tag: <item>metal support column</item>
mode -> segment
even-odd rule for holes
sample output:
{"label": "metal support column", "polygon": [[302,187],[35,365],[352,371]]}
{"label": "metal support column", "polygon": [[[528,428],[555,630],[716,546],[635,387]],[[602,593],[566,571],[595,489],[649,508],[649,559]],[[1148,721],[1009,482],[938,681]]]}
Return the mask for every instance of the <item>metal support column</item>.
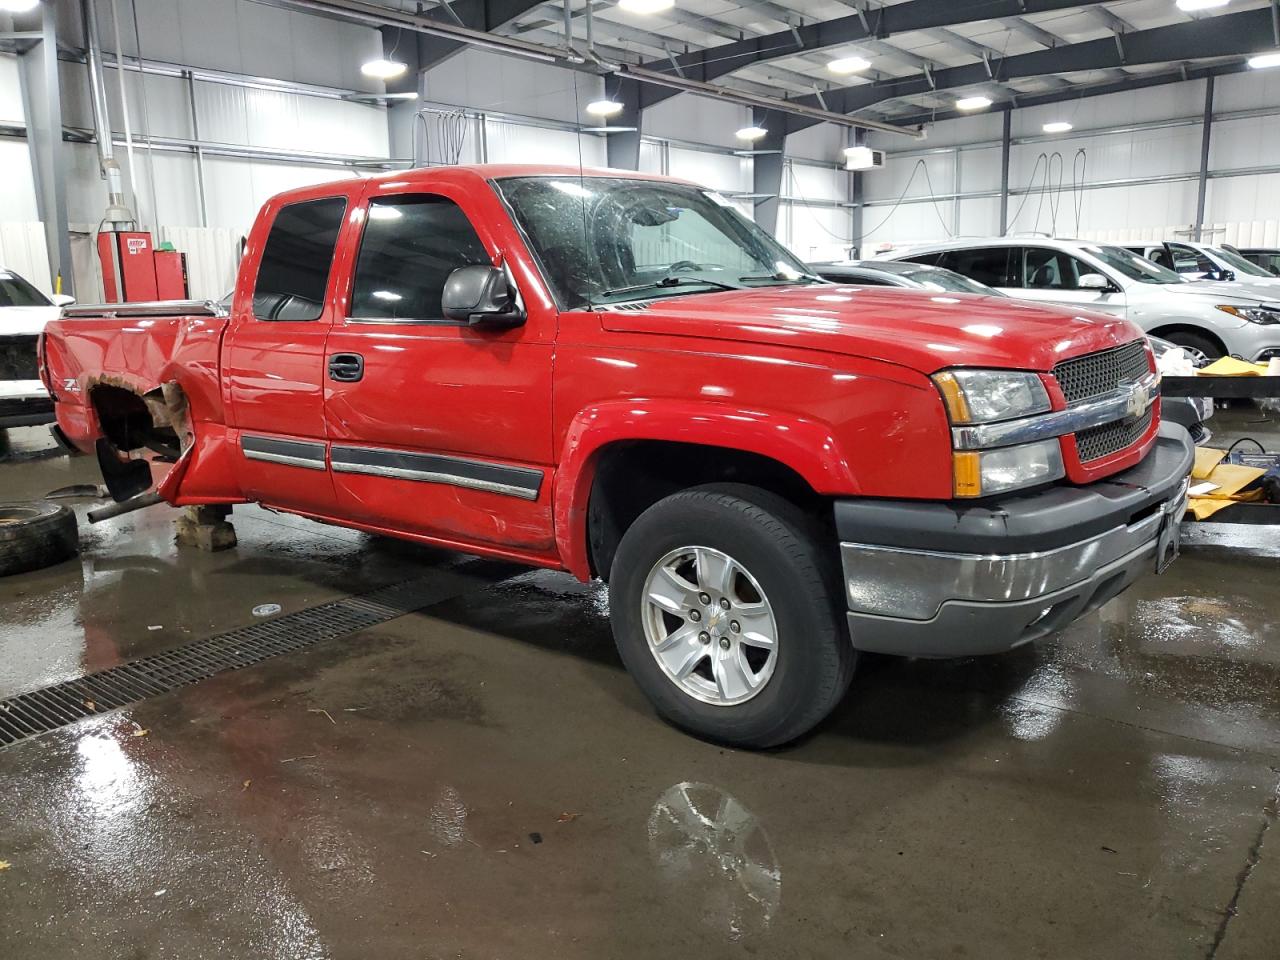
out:
{"label": "metal support column", "polygon": [[[853,205],[851,209],[851,220],[850,247],[846,254],[851,258],[862,258],[866,257],[862,236],[864,224],[863,206],[864,184],[864,176],[862,172],[855,171],[850,173],[850,199]],[[848,139],[848,146],[864,146],[866,139],[866,130],[862,128],[853,128]]]}
{"label": "metal support column", "polygon": [[193,141],[195,142],[194,153],[198,205],[199,207],[200,227],[209,227],[205,179],[204,151],[199,145],[201,141],[194,76],[191,71],[185,71]]}
{"label": "metal support column", "polygon": [[1205,101],[1202,128],[1202,137],[1196,211],[1194,227],[1194,238],[1197,242],[1201,241],[1205,215],[1207,193],[1208,171],[1212,125],[1215,82],[1214,76],[1206,77]]}
{"label": "metal support column", "polygon": [[1004,236],[1009,230],[1008,215],[1010,158],[1011,144],[1011,122],[1012,108],[1004,110],[1002,131],[1001,150],[1001,175],[999,229],[999,235]]}
{"label": "metal support column", "polygon": [[606,93],[611,83],[618,83],[618,88],[613,98],[624,105],[624,109],[615,117],[606,121],[607,126],[632,127],[636,129],[606,134],[606,162],[609,167],[634,171],[638,170],[643,110],[640,104],[640,84],[634,80],[624,79],[616,81],[606,77]]}
{"label": "metal support column", "polygon": [[768,132],[756,145],[756,150],[761,151],[752,156],[754,221],[770,235],[776,234],[779,203],[783,182],[785,150],[785,118],[780,115],[756,111],[754,115],[755,124],[765,128]]}
{"label": "metal support column", "polygon": [[39,41],[18,56],[24,110],[26,118],[29,154],[37,203],[37,214],[44,227],[51,287],[56,290],[60,287],[63,294],[75,295],[68,221],[66,191],[68,152],[62,137],[62,118],[57,46],[55,7],[52,3],[40,4]]}

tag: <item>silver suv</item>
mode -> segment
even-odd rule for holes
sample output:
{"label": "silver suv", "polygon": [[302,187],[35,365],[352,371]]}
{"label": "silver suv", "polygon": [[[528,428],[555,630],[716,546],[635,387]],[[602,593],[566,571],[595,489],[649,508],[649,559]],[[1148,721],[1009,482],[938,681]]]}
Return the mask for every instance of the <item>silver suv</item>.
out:
{"label": "silver suv", "polygon": [[1183,347],[1199,362],[1230,353],[1259,363],[1280,354],[1280,292],[1212,281],[1191,281],[1120,246],[1082,241],[1039,238],[964,239],[891,252],[886,258],[941,266],[997,289],[1008,296],[1106,312],[1125,317],[1147,332]]}

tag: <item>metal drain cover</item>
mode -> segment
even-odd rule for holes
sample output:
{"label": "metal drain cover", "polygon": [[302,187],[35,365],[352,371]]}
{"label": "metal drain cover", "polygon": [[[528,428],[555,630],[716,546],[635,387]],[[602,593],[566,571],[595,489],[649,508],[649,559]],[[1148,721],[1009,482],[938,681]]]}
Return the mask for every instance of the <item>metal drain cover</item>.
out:
{"label": "metal drain cover", "polygon": [[87,675],[14,696],[0,702],[0,748],[111,710],[176,690],[224,672],[248,666],[374,626],[456,595],[457,582],[437,576],[407,581],[255,623]]}

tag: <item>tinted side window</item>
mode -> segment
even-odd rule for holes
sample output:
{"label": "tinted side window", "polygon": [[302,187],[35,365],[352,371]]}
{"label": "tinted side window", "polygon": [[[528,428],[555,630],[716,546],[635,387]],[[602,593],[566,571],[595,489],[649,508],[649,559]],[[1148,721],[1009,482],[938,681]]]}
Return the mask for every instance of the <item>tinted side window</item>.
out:
{"label": "tinted side window", "polygon": [[906,261],[933,266],[938,264],[941,258],[945,256],[945,253],[932,252],[904,258],[901,258]]}
{"label": "tinted side window", "polygon": [[463,211],[450,199],[433,195],[410,195],[372,200],[356,267],[351,313],[354,319],[444,321],[440,298],[447,278],[456,267],[493,262]]}
{"label": "tinted side window", "polygon": [[336,197],[289,204],[280,209],[270,230],[259,267],[254,294],[254,313],[260,320],[315,320],[321,315],[333,255],[346,206],[346,198]]}
{"label": "tinted side window", "polygon": [[991,287],[1009,287],[1020,286],[1020,283],[1011,280],[1009,267],[1010,247],[989,247],[947,251],[936,265],[953,271]]}
{"label": "tinted side window", "polygon": [[1045,248],[1030,247],[1025,250],[1023,274],[1025,287],[1035,289],[1077,290],[1079,276],[1086,273],[1097,272],[1075,258],[1063,252]]}

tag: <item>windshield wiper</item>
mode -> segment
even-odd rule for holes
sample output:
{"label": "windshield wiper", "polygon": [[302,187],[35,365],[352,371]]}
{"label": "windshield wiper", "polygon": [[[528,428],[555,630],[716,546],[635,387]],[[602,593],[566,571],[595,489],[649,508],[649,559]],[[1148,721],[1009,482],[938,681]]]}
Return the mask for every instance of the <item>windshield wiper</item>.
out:
{"label": "windshield wiper", "polygon": [[801,274],[795,275],[779,272],[767,275],[752,275],[739,277],[740,282],[758,281],[801,282],[816,282],[821,283],[826,282],[820,277],[809,274]]}
{"label": "windshield wiper", "polygon": [[725,290],[733,290],[740,289],[736,285],[720,281],[690,276],[666,276],[658,280],[616,289],[603,291],[601,296],[608,297],[654,289],[669,288],[689,284],[705,285]]}

